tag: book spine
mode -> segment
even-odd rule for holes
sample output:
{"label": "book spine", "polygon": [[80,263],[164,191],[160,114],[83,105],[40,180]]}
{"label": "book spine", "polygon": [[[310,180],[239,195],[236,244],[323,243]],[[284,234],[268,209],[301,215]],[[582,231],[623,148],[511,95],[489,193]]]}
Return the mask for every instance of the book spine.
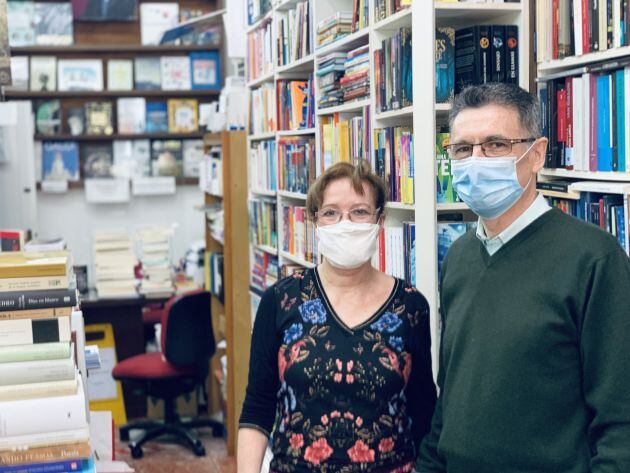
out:
{"label": "book spine", "polygon": [[477,67],[478,65],[476,84],[483,84],[492,81],[492,62],[490,45],[492,40],[489,25],[480,25],[476,27],[478,30],[478,39],[477,48],[478,60]]}
{"label": "book spine", "polygon": [[598,119],[597,115],[598,111],[597,78],[594,74],[589,74],[589,87],[590,91],[589,112],[589,133],[590,137],[589,150],[589,171],[597,171],[598,165],[598,154],[597,156],[598,136],[597,130],[598,124]]}
{"label": "book spine", "polygon": [[0,466],[0,473],[66,473],[75,471],[79,472],[83,471],[83,459],[77,459],[75,460],[58,461],[43,463],[31,463],[24,465],[17,465],[4,467]]}
{"label": "book spine", "polygon": [[61,290],[63,291],[51,290],[53,291],[25,292],[0,292],[0,311],[8,311],[55,308],[60,307],[74,307],[77,303],[77,295],[76,290]]}
{"label": "book spine", "polygon": [[38,309],[28,310],[24,310],[6,311],[0,312],[0,321],[11,319],[37,319],[52,318],[66,316],[70,316],[72,312],[72,308],[70,306],[65,308]]}
{"label": "book spine", "polygon": [[33,277],[65,276],[67,268],[65,264],[56,263],[58,264],[26,264],[4,265],[0,265],[0,279],[7,279]]}
{"label": "book spine", "polygon": [[75,366],[73,357],[63,359],[43,360],[18,362],[0,363],[0,386],[5,386],[15,384],[23,384],[39,382],[69,380],[75,378]]}
{"label": "book spine", "polygon": [[590,17],[589,0],[573,0],[577,2],[581,2],[581,10],[582,14],[581,18],[582,40],[582,50],[583,54],[589,53],[591,51],[590,36]]}
{"label": "book spine", "polygon": [[505,48],[506,52],[506,82],[513,84],[519,84],[519,51],[518,26],[514,25],[507,25],[506,30],[506,44]]}
{"label": "book spine", "polygon": [[46,447],[53,447],[81,443],[89,441],[89,427],[85,426],[78,429],[64,430],[60,430],[49,432],[39,432],[25,435],[7,436],[5,437],[0,435],[0,452],[10,451],[12,453],[18,449],[22,450],[27,449]]}
{"label": "book spine", "polygon": [[29,361],[50,360],[70,358],[70,343],[66,342],[58,342],[56,343],[47,343],[6,346],[0,347],[0,363],[25,362]]}
{"label": "book spine", "polygon": [[19,345],[70,341],[70,324],[69,317],[63,317],[51,319],[24,319],[4,320],[0,321],[0,346],[4,346]]}
{"label": "book spine", "polygon": [[34,291],[54,289],[67,289],[69,286],[69,281],[67,276],[47,276],[45,277],[6,278],[0,280],[0,292],[25,291]]}
{"label": "book spine", "polygon": [[573,86],[573,79],[569,77],[565,80],[566,102],[566,113],[565,117],[566,123],[566,140],[565,163],[565,168],[573,171],[574,167],[573,157],[574,153],[574,141],[573,136],[574,132],[573,127],[573,95],[574,91]]}
{"label": "book spine", "polygon": [[26,450],[4,451],[0,452],[0,466],[4,467],[38,463],[55,462],[77,459],[86,459],[90,457],[91,453],[91,449],[89,443],[76,443],[65,445],[35,448],[31,448]]}
{"label": "book spine", "polygon": [[492,82],[506,82],[506,55],[505,51],[506,45],[506,25],[492,25],[491,28],[492,44],[491,48],[492,52]]}
{"label": "book spine", "polygon": [[33,383],[18,385],[0,386],[0,401],[8,401],[48,397],[69,396],[77,393],[77,380],[60,381],[39,383]]}
{"label": "book spine", "polygon": [[590,52],[599,51],[599,0],[589,0],[589,19],[590,17],[589,34],[590,41],[589,50]]}

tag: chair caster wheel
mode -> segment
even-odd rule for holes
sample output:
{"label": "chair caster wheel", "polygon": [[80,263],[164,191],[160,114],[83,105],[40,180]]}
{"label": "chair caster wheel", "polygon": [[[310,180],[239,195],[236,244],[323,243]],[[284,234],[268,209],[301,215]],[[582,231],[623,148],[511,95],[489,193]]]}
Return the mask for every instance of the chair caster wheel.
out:
{"label": "chair caster wheel", "polygon": [[130,447],[131,450],[131,454],[132,458],[137,459],[139,459],[143,457],[143,451],[141,447],[132,445]]}
{"label": "chair caster wheel", "polygon": [[121,429],[120,430],[120,440],[123,441],[129,441],[129,431]]}
{"label": "chair caster wheel", "polygon": [[223,433],[224,431],[222,426],[216,426],[218,427],[213,427],[212,431],[213,437],[217,438],[219,437],[223,437]]}
{"label": "chair caster wheel", "polygon": [[206,452],[205,449],[201,443],[197,443],[193,448],[193,451],[195,455],[200,457],[205,456]]}

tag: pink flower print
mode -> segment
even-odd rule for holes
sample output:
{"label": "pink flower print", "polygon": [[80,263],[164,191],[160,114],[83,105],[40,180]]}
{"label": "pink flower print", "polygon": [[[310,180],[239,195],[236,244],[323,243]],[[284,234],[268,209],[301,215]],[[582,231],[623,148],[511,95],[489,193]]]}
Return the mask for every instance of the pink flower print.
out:
{"label": "pink flower print", "polygon": [[345,419],[354,420],[354,416],[351,412],[347,411],[349,412],[344,413],[344,417]]}
{"label": "pink flower print", "polygon": [[334,377],[333,378],[335,382],[340,383],[342,382],[343,377],[342,373],[335,373]]}
{"label": "pink flower print", "polygon": [[352,371],[354,364],[353,360],[351,360],[347,362],[347,370],[348,372]]}
{"label": "pink flower print", "polygon": [[354,376],[355,375],[350,374],[346,375],[346,382],[349,384],[353,384],[354,380]]}
{"label": "pink flower print", "polygon": [[306,448],[305,454],[304,456],[305,460],[314,465],[319,465],[323,461],[327,460],[333,453],[333,449],[330,447],[325,438],[320,438],[312,444]]}
{"label": "pink flower print", "polygon": [[323,425],[327,425],[329,421],[328,417],[326,416],[328,415],[324,415],[321,417],[321,421]]}
{"label": "pink flower print", "polygon": [[353,447],[346,451],[352,462],[361,463],[374,462],[374,458],[375,454],[374,450],[369,448],[369,446],[362,441],[364,440],[357,440],[353,446]]}
{"label": "pink flower print", "polygon": [[341,413],[338,411],[336,410],[332,412],[330,417],[333,418],[337,418],[341,417]]}
{"label": "pink flower print", "polygon": [[381,453],[386,453],[391,452],[394,448],[395,443],[393,439],[390,437],[386,438],[382,438],[380,442],[378,448]]}
{"label": "pink flower print", "polygon": [[303,435],[294,433],[290,438],[290,445],[293,450],[297,450],[301,448],[304,444]]}
{"label": "pink flower print", "polygon": [[363,420],[360,416],[356,418],[356,422],[355,420],[357,426],[360,427],[363,425]]}
{"label": "pink flower print", "polygon": [[338,370],[341,371],[343,370],[343,364],[341,360],[340,359],[336,359],[335,363]]}

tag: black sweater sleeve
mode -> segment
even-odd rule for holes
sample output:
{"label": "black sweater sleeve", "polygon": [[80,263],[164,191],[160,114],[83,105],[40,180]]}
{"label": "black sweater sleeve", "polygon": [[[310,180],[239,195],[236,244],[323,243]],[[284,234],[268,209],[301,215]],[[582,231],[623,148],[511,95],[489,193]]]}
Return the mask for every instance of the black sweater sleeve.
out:
{"label": "black sweater sleeve", "polygon": [[273,287],[263,293],[254,323],[250,356],[248,383],[239,424],[240,428],[254,428],[269,436],[274,425],[277,401],[276,397],[279,386],[278,364],[277,360],[279,345],[279,339],[276,327],[276,305],[275,288]]}

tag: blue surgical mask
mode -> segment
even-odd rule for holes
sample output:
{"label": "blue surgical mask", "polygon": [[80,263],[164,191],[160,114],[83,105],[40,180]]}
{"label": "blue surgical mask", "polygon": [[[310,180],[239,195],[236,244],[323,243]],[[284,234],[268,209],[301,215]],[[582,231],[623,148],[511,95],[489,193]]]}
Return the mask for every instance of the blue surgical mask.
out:
{"label": "blue surgical mask", "polygon": [[519,158],[513,156],[505,157],[477,157],[473,156],[460,160],[453,160],[451,164],[453,179],[453,186],[459,196],[475,214],[486,220],[492,220],[502,215],[514,205],[522,195],[525,189],[521,186],[517,176],[516,165],[532,149],[533,145]]}

